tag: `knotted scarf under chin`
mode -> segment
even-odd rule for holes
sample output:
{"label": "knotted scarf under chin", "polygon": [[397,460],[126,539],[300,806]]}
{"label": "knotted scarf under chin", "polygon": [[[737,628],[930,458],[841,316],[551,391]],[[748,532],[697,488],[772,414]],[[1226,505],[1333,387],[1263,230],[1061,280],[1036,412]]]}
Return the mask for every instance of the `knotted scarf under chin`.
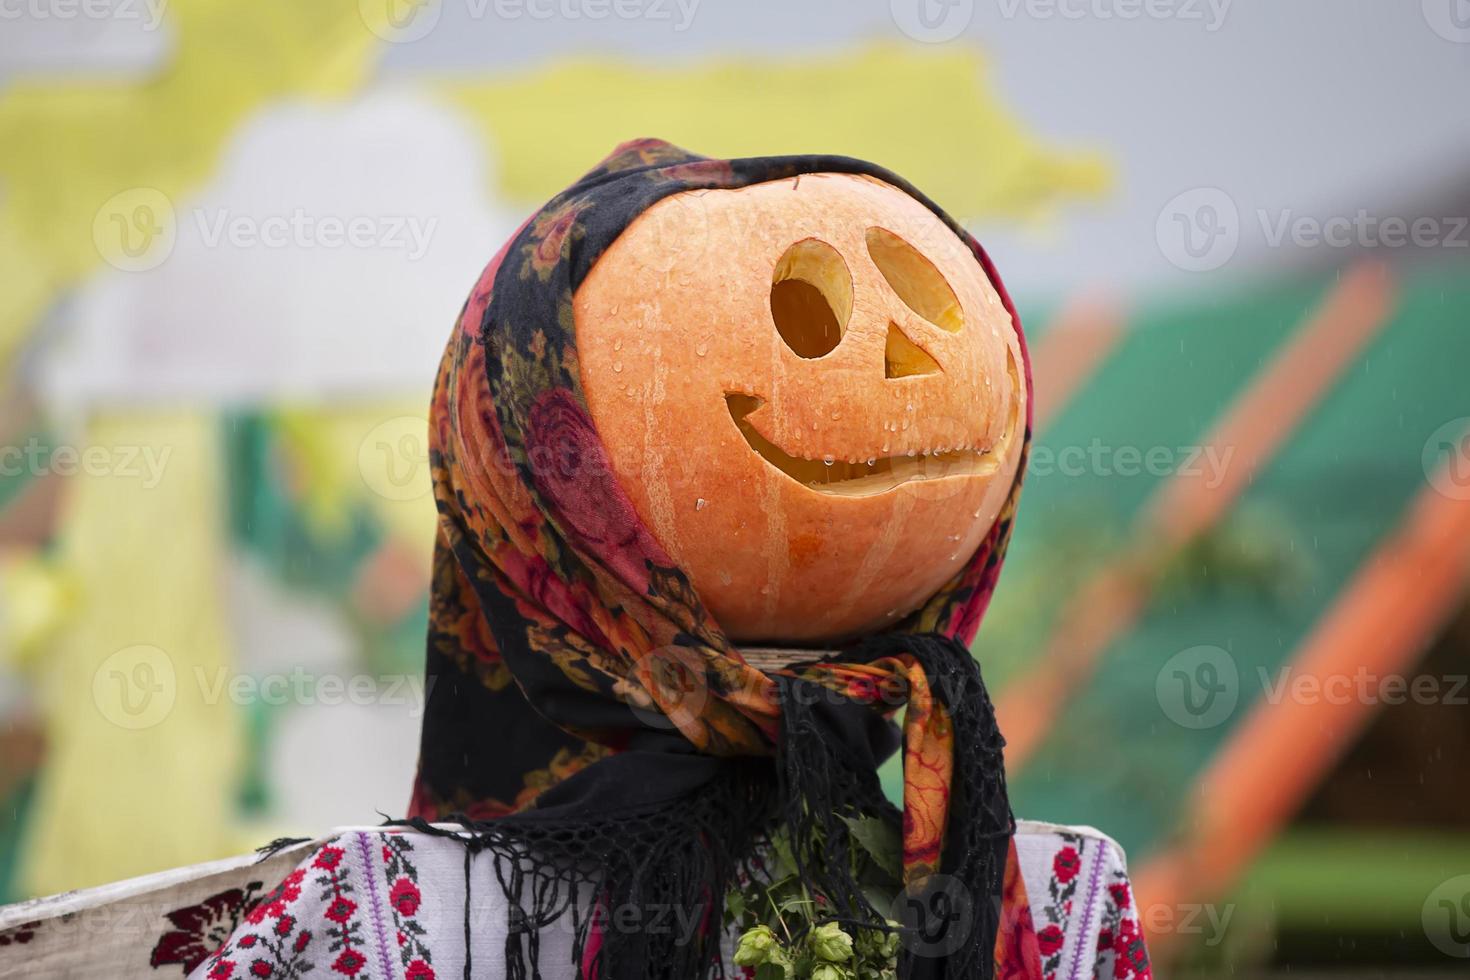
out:
{"label": "knotted scarf under chin", "polygon": [[[453,837],[466,846],[466,951],[472,931],[470,857],[483,851],[495,855],[499,885],[510,905],[512,921],[505,952],[509,980],[541,977],[540,932],[569,927],[582,976],[599,980],[680,980],[726,976],[721,944],[725,897],[743,875],[760,875],[762,847],[779,828],[786,831],[802,882],[829,902],[826,919],[858,928],[892,930],[885,922],[896,917],[904,937],[898,975],[906,980],[977,980],[992,977],[1007,852],[1014,829],[1004,775],[1001,737],[979,666],[962,643],[941,634],[877,635],[805,670],[820,670],[823,664],[866,664],[882,658],[910,659],[922,668],[931,692],[951,720],[953,766],[940,872],[909,883],[890,907],[876,907],[854,878],[849,820],[871,816],[898,825],[902,814],[883,794],[876,769],[897,747],[897,730],[872,707],[790,672],[776,675],[781,722],[774,760],[647,751],[623,752],[577,774],[545,793],[533,809],[491,821],[450,818],[451,827],[418,819],[402,822],[424,832]],[[665,795],[650,800],[647,787],[658,785]]]}

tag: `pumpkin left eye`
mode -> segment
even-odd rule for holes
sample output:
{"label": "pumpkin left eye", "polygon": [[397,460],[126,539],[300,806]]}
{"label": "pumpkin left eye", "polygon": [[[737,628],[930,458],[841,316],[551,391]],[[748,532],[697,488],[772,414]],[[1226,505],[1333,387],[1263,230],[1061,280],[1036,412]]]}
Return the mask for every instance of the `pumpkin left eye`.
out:
{"label": "pumpkin left eye", "polygon": [[853,303],[853,286],[850,271],[840,253],[830,245],[817,239],[811,238],[796,242],[784,252],[774,268],[770,298],[772,315],[778,332],[790,349],[802,358],[817,358],[829,353],[837,347],[847,326]]}
{"label": "pumpkin left eye", "polygon": [[963,314],[958,300],[951,286],[931,261],[901,237],[881,227],[870,227],[865,234],[870,258],[888,284],[904,304],[925,320],[954,334],[963,328]]}

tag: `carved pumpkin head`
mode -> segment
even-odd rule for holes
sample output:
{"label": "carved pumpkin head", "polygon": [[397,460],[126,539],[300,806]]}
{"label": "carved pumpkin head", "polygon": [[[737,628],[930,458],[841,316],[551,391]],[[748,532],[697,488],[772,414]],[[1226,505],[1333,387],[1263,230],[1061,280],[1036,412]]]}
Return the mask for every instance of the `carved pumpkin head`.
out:
{"label": "carved pumpkin head", "polygon": [[966,564],[996,518],[1017,473],[1026,416],[1020,345],[1011,317],[969,247],[921,202],[875,177],[822,173],[732,189],[686,191],[661,200],[635,219],[596,263],[573,297],[582,390],[616,475],[641,519],[693,583],[723,629],[736,641],[821,643],[884,626],[914,610]]}

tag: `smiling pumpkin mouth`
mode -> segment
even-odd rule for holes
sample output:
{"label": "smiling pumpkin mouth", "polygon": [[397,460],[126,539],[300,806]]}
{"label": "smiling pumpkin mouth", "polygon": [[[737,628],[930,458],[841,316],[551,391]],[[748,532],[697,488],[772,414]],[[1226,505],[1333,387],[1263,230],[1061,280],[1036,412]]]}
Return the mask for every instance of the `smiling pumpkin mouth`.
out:
{"label": "smiling pumpkin mouth", "polygon": [[764,399],[744,393],[727,393],[726,402],[732,419],[752,450],[789,477],[821,493],[849,496],[862,496],[882,493],[908,482],[960,476],[991,475],[998,470],[1014,426],[1010,424],[999,441],[991,447],[915,453],[911,455],[878,456],[865,461],[851,461],[840,459],[810,459],[790,454],[762,435],[747,417],[764,405]]}

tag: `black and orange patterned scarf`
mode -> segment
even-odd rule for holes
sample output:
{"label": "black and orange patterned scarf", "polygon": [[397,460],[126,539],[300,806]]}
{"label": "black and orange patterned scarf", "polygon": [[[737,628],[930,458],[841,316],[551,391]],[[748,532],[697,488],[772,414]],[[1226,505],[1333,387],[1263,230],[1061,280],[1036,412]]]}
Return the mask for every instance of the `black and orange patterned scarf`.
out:
{"label": "black and orange patterned scarf", "polygon": [[[902,179],[874,165],[841,156],[705,159],[658,140],[628,142],[536,213],[491,260],[465,306],[442,361],[431,409],[431,460],[440,525],[435,553],[427,663],[430,691],[411,817],[469,823],[477,844],[501,855],[505,892],[519,912],[506,953],[525,975],[537,975],[534,930],[561,915],[582,916],[574,891],[597,896],[576,934],[584,975],[604,980],[662,977],[689,980],[721,971],[718,943],[722,896],[759,844],[776,825],[790,830],[802,868],[839,915],[870,923],[883,917],[845,875],[846,817],[869,814],[902,823],[904,882],[958,881],[971,896],[978,923],[960,948],[941,958],[905,957],[900,975],[963,978],[992,976],[1007,855],[1014,827],[1005,791],[1000,737],[978,667],[968,651],[994,587],[1010,532],[1026,458],[995,526],[960,574],[903,623],[821,662],[768,674],[748,665],[637,515],[610,468],[580,389],[572,296],[595,262],[636,216],[665,196],[698,188],[735,188],[817,171],[867,174],[896,186],[930,207],[971,249],[1014,318],[1014,308],[984,251],[964,230]],[[694,940],[597,922],[596,909],[647,909],[661,902],[699,911],[706,926]],[[891,717],[906,704],[902,730],[904,797],[901,815],[882,795],[875,768],[901,744]]]}

